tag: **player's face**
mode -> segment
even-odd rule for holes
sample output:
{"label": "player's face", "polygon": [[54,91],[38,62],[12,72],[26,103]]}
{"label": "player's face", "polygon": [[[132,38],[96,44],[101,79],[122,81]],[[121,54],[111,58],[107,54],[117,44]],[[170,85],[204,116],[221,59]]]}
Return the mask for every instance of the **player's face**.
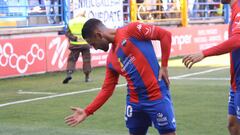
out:
{"label": "player's face", "polygon": [[107,52],[109,48],[109,43],[105,38],[97,36],[96,34],[94,37],[86,39],[86,40],[88,43],[90,45],[96,49],[96,50],[99,49],[104,51]]}
{"label": "player's face", "polygon": [[230,0],[221,0],[221,3],[224,4],[228,4],[232,1]]}

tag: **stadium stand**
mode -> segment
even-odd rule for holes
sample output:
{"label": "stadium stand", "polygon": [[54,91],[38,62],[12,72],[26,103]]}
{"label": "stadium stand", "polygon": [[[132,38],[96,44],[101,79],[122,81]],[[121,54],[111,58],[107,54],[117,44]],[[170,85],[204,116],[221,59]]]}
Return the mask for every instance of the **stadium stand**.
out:
{"label": "stadium stand", "polygon": [[[47,26],[62,25],[63,23],[63,0],[55,1],[53,4],[51,1],[47,2],[47,0],[44,1],[40,0],[12,0],[1,0],[0,3],[0,22],[3,24],[7,24],[5,25],[0,25],[0,27],[28,27],[43,26]],[[6,25],[9,23],[3,23],[6,22],[10,22],[8,21],[15,22],[16,25]],[[55,18],[54,22],[50,22],[51,20],[50,21],[51,18]]]}

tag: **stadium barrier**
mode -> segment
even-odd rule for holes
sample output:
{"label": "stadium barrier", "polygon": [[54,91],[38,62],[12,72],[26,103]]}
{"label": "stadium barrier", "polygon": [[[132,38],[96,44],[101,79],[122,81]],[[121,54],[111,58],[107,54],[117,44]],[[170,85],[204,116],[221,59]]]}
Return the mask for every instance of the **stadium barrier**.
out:
{"label": "stadium barrier", "polygon": [[[0,78],[4,78],[18,76],[49,72],[56,71],[61,71],[66,69],[67,54],[69,53],[67,40],[65,36],[58,35],[58,31],[62,30],[68,21],[70,19],[75,16],[80,8],[86,11],[88,17],[95,17],[100,19],[108,26],[115,28],[133,21],[141,21],[161,25],[179,25],[186,26],[193,21],[202,21],[204,16],[200,16],[200,18],[189,18],[189,9],[186,0],[180,0],[180,9],[177,0],[171,3],[168,3],[166,7],[173,7],[173,10],[166,11],[151,11],[149,12],[141,11],[145,8],[155,6],[159,8],[165,4],[163,3],[150,4],[144,3],[138,3],[134,0],[125,0],[123,3],[118,0],[112,1],[113,3],[92,3],[87,0],[76,1],[62,0],[61,4],[72,8],[62,8],[58,11],[64,12],[58,14],[65,23],[63,24],[50,24],[48,23],[46,14],[34,17],[44,17],[47,23],[43,23],[34,25],[19,25],[19,21],[26,20],[29,16],[28,12],[25,13],[26,7],[28,11],[30,8],[25,5],[20,4],[21,11],[25,11],[22,14],[16,13],[8,9],[9,7],[0,2],[0,20],[0,24],[5,25],[10,25],[10,28],[6,29],[0,28]],[[217,24],[219,25],[203,25],[200,30],[198,26],[166,28],[172,33],[172,40],[171,57],[184,55],[190,52],[193,53],[215,45],[227,39],[227,24]],[[93,67],[101,66],[105,65],[107,53],[91,49]],[[161,50],[158,41],[153,41],[154,46],[158,59],[161,55]],[[225,18],[229,18],[229,9],[227,5],[223,12]],[[82,66],[81,56],[77,63],[77,68],[81,68]],[[166,18],[162,17],[167,13],[173,17],[171,18]],[[9,18],[11,12],[14,19]],[[215,18],[207,17],[211,20],[215,20]],[[21,18],[18,20],[13,20],[17,18]],[[224,16],[216,16],[221,18]],[[228,19],[224,19],[226,23]],[[197,22],[201,24],[205,22]],[[5,20],[12,21],[11,23]],[[23,28],[18,27],[27,26]],[[37,28],[31,26],[38,26]],[[39,5],[40,7],[45,5]]]}
{"label": "stadium barrier", "polygon": [[[69,54],[67,37],[63,36],[44,36],[40,37],[30,37],[10,39],[0,39],[0,78],[5,78],[10,77],[27,75],[43,73],[57,71],[61,71],[66,69],[67,59],[68,54]],[[199,51],[203,49],[208,48],[222,42],[228,38],[227,25],[225,24],[210,26],[201,26],[200,30],[198,26],[175,28],[168,28],[169,31],[172,32],[172,40],[171,57],[178,56]],[[92,62],[93,67],[104,66],[107,58],[107,53],[99,50],[94,50],[92,47],[91,51],[92,59],[91,64]],[[159,59],[161,56],[161,49],[158,41],[153,41],[154,48]],[[80,57],[77,62],[77,67],[78,69],[82,67],[82,58]]]}

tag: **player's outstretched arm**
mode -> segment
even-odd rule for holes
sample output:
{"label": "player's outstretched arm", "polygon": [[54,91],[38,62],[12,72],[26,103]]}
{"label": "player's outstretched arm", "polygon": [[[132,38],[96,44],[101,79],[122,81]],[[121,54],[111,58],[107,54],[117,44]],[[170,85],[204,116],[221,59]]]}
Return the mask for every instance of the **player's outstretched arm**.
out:
{"label": "player's outstretched arm", "polygon": [[190,69],[193,65],[194,64],[200,61],[204,58],[204,56],[202,52],[199,52],[199,53],[187,55],[185,56],[184,57],[182,61],[182,64],[183,62],[185,66]]}
{"label": "player's outstretched arm", "polygon": [[85,111],[84,110],[84,109],[77,107],[71,107],[71,109],[73,112],[73,114],[66,117],[65,119],[65,123],[68,125],[73,127],[84,121],[87,117],[87,115]]}

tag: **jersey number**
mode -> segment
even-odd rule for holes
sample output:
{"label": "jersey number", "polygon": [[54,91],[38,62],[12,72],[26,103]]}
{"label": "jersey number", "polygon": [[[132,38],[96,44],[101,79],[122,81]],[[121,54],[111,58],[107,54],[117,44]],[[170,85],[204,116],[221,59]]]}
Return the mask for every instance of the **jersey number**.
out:
{"label": "jersey number", "polygon": [[127,117],[132,117],[132,114],[133,110],[132,106],[128,105],[126,108],[126,113]]}

